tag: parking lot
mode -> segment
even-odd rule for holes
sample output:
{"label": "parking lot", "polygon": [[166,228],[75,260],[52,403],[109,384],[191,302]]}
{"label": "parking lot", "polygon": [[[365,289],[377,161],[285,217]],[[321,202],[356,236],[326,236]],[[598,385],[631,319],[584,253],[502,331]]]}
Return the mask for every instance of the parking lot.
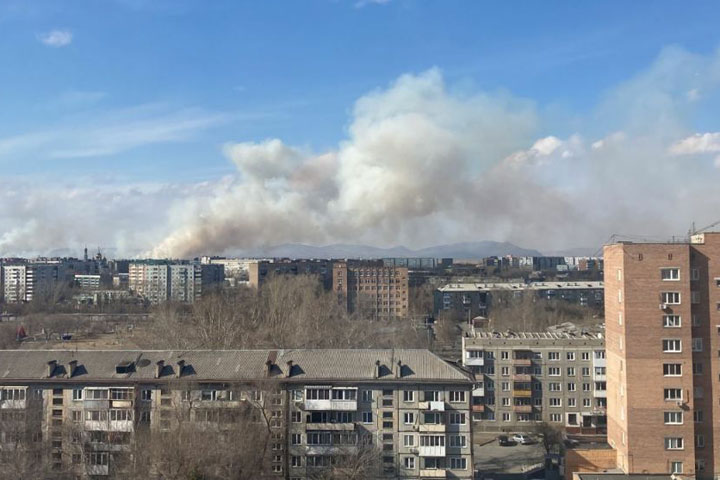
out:
{"label": "parking lot", "polygon": [[501,446],[495,441],[496,435],[484,435],[476,437],[474,444],[475,468],[480,474],[491,473],[522,474],[542,464],[544,459],[544,451],[542,445],[537,443],[529,445],[523,445],[517,444],[510,446]]}

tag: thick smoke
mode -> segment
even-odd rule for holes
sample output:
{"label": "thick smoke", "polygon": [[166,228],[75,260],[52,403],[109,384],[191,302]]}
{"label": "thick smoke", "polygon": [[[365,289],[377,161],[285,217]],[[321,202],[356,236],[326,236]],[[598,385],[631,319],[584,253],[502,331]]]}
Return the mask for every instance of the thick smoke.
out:
{"label": "thick smoke", "polygon": [[[487,239],[506,240],[547,251],[577,246],[598,247],[614,233],[666,238],[685,233],[693,220],[700,225],[719,219],[720,134],[707,127],[698,132],[695,126],[717,102],[720,83],[720,55],[699,56],[674,47],[663,51],[648,69],[606,93],[591,112],[575,116],[567,123],[549,125],[535,103],[502,93],[466,93],[447,86],[439,69],[401,77],[386,88],[369,93],[354,103],[345,139],[333,150],[320,153],[286,144],[279,139],[227,144],[224,152],[238,172],[219,180],[190,186],[170,185],[147,188],[24,188],[10,182],[0,209],[0,221],[10,226],[0,238],[0,253],[40,252],[63,242],[82,242],[91,231],[98,243],[117,246],[124,255],[139,251],[156,256],[188,257],[200,254],[230,254],[248,248],[294,242],[314,243],[350,242],[419,247],[439,243]],[[556,127],[577,134],[548,136],[546,132]]]}

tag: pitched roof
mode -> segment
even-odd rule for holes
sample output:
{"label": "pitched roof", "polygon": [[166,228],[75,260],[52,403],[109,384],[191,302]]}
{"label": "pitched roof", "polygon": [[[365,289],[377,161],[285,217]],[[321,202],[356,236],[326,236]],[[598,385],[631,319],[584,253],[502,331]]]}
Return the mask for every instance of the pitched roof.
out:
{"label": "pitched roof", "polygon": [[[373,350],[334,349],[323,350],[293,350],[30,350],[0,350],[0,383],[8,384],[13,381],[48,381],[48,362],[56,361],[52,377],[52,381],[156,381],[157,362],[164,362],[162,378],[171,379],[177,374],[179,361],[185,362],[181,378],[196,381],[251,381],[266,378],[268,358],[274,361],[273,374],[284,379],[291,364],[293,373],[287,381],[376,381],[377,361],[385,371],[379,381],[411,381],[468,382],[472,378],[467,372],[446,362],[428,350],[397,349]],[[117,373],[116,368],[121,363],[132,363],[130,373]],[[69,379],[70,364],[73,360],[77,362],[76,373]],[[402,377],[397,379],[394,373],[399,361],[402,368]]]}

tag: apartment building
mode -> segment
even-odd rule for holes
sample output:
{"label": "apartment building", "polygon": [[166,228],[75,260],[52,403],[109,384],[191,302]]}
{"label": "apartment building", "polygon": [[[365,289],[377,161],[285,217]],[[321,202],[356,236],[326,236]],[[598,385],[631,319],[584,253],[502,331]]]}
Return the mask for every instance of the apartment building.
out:
{"label": "apartment building", "polygon": [[676,473],[698,478],[718,478],[720,474],[720,404],[717,399],[717,379],[720,373],[720,233],[701,233],[691,237],[688,243],[639,243],[623,242],[605,246],[604,252],[606,298],[608,401],[608,441],[617,451],[619,468],[628,473]]}
{"label": "apartment building", "polygon": [[332,283],[333,291],[337,293],[339,301],[351,312],[360,309],[379,318],[407,317],[409,310],[408,268],[404,267],[390,267],[374,262],[336,262],[333,266],[333,276]]}
{"label": "apartment building", "polygon": [[0,278],[2,285],[3,301],[6,303],[20,303],[32,301],[39,289],[46,288],[50,286],[62,278],[62,266],[57,264],[31,263],[24,263],[22,264],[2,265]]}
{"label": "apartment building", "polygon": [[564,428],[568,433],[587,434],[605,433],[606,424],[606,381],[604,341],[602,333],[585,331],[567,332],[562,331],[506,333],[482,331],[475,331],[462,339],[463,364],[475,373],[477,382],[472,395],[472,408],[476,429],[495,432],[523,431],[536,422],[544,421]]}
{"label": "apartment building", "polygon": [[330,288],[332,277],[332,261],[326,260],[304,259],[291,260],[289,259],[276,259],[272,260],[259,260],[248,263],[248,285],[255,288],[260,287],[270,276],[277,275],[308,275],[317,276],[326,289]]}
{"label": "apartment building", "polygon": [[174,263],[157,260],[138,261],[129,264],[128,284],[130,289],[136,294],[145,298],[152,304],[157,304],[167,301],[173,301],[187,303],[192,303],[209,290],[222,284],[224,280],[223,265],[191,263]]}
{"label": "apartment building", "polygon": [[[235,351],[12,351],[0,351],[0,412],[9,422],[0,421],[0,446],[10,441],[13,422],[24,422],[24,428],[36,442],[42,437],[49,446],[41,451],[51,461],[53,471],[71,472],[81,478],[120,474],[132,463],[137,435],[143,432],[172,432],[184,422],[217,429],[220,435],[246,410],[262,409],[273,439],[267,460],[271,477],[305,480],[368,449],[375,460],[373,473],[366,478],[473,478],[472,429],[470,418],[472,375],[425,350],[257,350]],[[15,462],[13,455],[0,455],[0,462]],[[18,454],[25,451],[4,449]]]}
{"label": "apartment building", "polygon": [[434,315],[444,312],[460,316],[464,318],[489,315],[493,303],[503,302],[529,294],[540,300],[559,300],[586,307],[602,307],[604,302],[604,287],[602,282],[534,282],[530,283],[510,282],[478,283],[451,283],[437,289],[434,293]]}

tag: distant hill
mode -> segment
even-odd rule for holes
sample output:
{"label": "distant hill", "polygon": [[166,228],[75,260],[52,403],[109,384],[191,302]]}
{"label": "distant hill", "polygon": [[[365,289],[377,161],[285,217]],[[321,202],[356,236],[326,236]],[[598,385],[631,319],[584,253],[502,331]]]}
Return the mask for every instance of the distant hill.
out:
{"label": "distant hill", "polygon": [[366,245],[346,244],[334,244],[323,246],[315,246],[300,244],[286,244],[264,248],[259,248],[245,251],[244,255],[256,257],[320,258],[369,258],[404,257],[460,258],[464,259],[481,258],[492,256],[514,255],[523,256],[538,256],[542,254],[536,250],[522,248],[507,242],[479,241],[441,245],[415,250],[402,246],[383,248]]}

